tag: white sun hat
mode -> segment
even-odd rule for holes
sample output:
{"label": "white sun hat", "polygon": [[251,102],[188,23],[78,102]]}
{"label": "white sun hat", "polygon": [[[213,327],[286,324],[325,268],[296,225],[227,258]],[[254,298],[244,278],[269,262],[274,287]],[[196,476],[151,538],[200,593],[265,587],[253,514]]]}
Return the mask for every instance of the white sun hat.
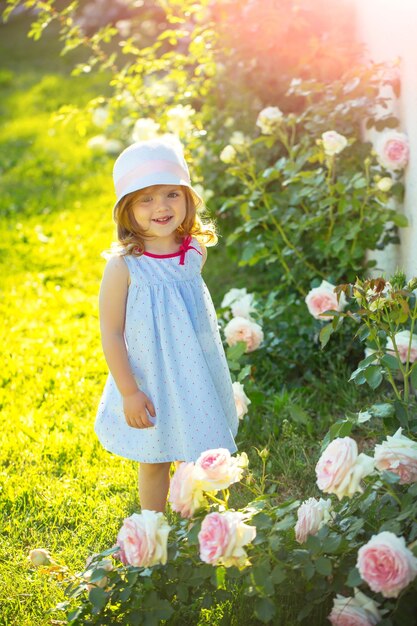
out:
{"label": "white sun hat", "polygon": [[117,200],[113,209],[125,195],[149,186],[165,184],[170,185],[182,185],[189,188],[198,204],[204,201],[191,185],[189,170],[185,160],[181,143],[176,139],[162,137],[134,143],[127,147],[116,159],[113,169],[113,178]]}

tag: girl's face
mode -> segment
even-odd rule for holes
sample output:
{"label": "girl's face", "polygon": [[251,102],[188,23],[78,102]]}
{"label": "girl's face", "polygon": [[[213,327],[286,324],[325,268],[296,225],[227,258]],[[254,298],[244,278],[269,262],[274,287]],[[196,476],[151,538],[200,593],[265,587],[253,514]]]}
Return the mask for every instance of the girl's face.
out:
{"label": "girl's face", "polygon": [[169,185],[155,185],[138,191],[132,205],[132,212],[137,223],[143,232],[150,236],[157,238],[164,238],[171,239],[174,232],[181,225],[185,218],[187,209],[185,192],[181,186]]}

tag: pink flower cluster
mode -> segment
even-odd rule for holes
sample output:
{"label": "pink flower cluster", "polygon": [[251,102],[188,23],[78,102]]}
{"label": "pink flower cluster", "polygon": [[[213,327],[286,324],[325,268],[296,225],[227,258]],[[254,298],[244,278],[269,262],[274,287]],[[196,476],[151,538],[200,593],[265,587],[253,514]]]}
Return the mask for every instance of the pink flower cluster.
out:
{"label": "pink flower cluster", "polygon": [[191,517],[197,509],[207,504],[204,492],[216,492],[221,489],[226,489],[232,484],[241,480],[244,468],[247,467],[248,461],[245,452],[233,458],[228,450],[220,448],[203,452],[195,463],[181,463],[171,480],[169,501],[173,510],[179,513],[182,517],[187,518]]}
{"label": "pink flower cluster", "polygon": [[200,549],[200,558],[205,562],[214,565],[222,564],[226,567],[235,566],[240,567],[244,567],[248,564],[247,554],[244,547],[254,539],[256,535],[256,527],[245,524],[243,514],[239,512],[229,511],[221,513],[214,512],[207,515],[203,521],[198,537]]}
{"label": "pink flower cluster", "polygon": [[246,352],[248,353],[257,349],[263,341],[264,336],[261,326],[252,319],[252,314],[255,310],[254,305],[254,298],[253,294],[248,294],[246,288],[240,289],[234,288],[225,294],[221,304],[222,308],[230,308],[233,316],[224,329],[225,338],[228,345],[231,346],[242,340],[246,345]]}

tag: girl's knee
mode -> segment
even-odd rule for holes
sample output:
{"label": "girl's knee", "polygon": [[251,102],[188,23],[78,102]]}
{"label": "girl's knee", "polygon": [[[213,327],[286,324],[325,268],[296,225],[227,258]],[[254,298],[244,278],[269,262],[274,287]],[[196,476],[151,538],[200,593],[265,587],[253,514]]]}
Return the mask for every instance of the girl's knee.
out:
{"label": "girl's knee", "polygon": [[171,466],[171,461],[166,463],[140,463],[139,467],[139,471],[143,474],[150,475],[161,475],[168,474]]}

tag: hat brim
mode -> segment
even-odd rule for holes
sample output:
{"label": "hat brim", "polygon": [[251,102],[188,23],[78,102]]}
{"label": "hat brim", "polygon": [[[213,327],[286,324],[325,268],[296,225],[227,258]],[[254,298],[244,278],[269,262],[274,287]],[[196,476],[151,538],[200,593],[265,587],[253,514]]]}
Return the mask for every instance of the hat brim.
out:
{"label": "hat brim", "polygon": [[151,186],[162,185],[182,186],[188,188],[194,199],[196,206],[204,206],[205,203],[201,195],[191,186],[187,180],[178,179],[178,176],[174,176],[166,175],[162,180],[159,174],[147,176],[146,183],[139,187],[133,184],[131,187],[126,189],[121,197],[117,199],[113,207],[113,214],[121,200],[129,194]]}

